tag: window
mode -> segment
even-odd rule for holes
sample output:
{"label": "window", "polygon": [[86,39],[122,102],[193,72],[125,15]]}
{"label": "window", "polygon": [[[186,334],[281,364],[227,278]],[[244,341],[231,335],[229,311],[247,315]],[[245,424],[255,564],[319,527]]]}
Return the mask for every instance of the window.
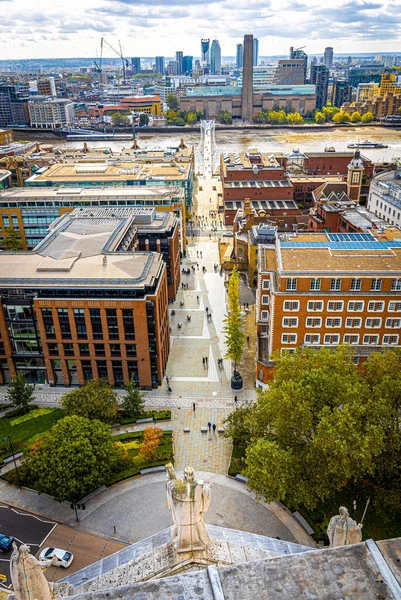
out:
{"label": "window", "polygon": [[284,311],[298,311],[299,309],[299,301],[285,301],[284,304]]}
{"label": "window", "polygon": [[342,322],[342,318],[326,318],[326,327],[329,328],[337,328],[341,327]]}
{"label": "window", "polygon": [[269,316],[269,312],[267,311],[263,311],[262,309],[261,314],[261,320],[264,321],[268,320]]}
{"label": "window", "polygon": [[90,354],[89,345],[87,344],[80,344],[79,347],[80,356],[89,356]]}
{"label": "window", "polygon": [[[104,344],[95,344],[95,355],[98,356],[105,356],[105,348]],[[100,375],[99,376],[100,378]]]}
{"label": "window", "polygon": [[348,328],[360,328],[362,323],[362,319],[360,318],[347,318],[346,320],[345,327]]}
{"label": "window", "polygon": [[87,339],[87,331],[85,319],[85,313],[84,309],[74,308],[73,310],[78,339]]}
{"label": "window", "polygon": [[320,342],[320,335],[318,334],[305,334],[304,339],[304,343],[307,344],[319,344]]}
{"label": "window", "polygon": [[360,364],[359,363],[360,357],[355,355],[353,357],[353,363],[356,365]]}
{"label": "window", "polygon": [[401,302],[389,302],[388,311],[391,312],[400,312],[401,310]]}
{"label": "window", "polygon": [[136,357],[136,346],[135,344],[125,345],[126,353],[127,357]]}
{"label": "window", "polygon": [[106,309],[106,314],[108,330],[108,335],[109,339],[111,339],[115,340],[119,339],[119,333],[118,328],[117,313],[116,309]]}
{"label": "window", "polygon": [[47,346],[49,355],[58,355],[59,353],[58,348],[58,344],[56,343],[48,343]]}
{"label": "window", "polygon": [[320,317],[307,317],[306,322],[306,327],[309,328],[317,328],[321,327],[322,322],[322,318]]}
{"label": "window", "polygon": [[282,343],[285,344],[295,344],[297,341],[297,334],[288,334],[284,333],[286,334],[282,334]]}
{"label": "window", "polygon": [[383,312],[384,308],[384,302],[380,302],[370,301],[368,303],[368,312]]}
{"label": "window", "polygon": [[132,309],[123,309],[122,311],[124,330],[125,339],[128,340],[135,340],[134,318]]}
{"label": "window", "polygon": [[270,297],[267,295],[262,295],[262,304],[265,305],[269,305],[269,303]]}
{"label": "window", "polygon": [[380,279],[372,279],[371,284],[371,291],[379,291],[381,290],[382,280]]}
{"label": "window", "polygon": [[400,328],[401,324],[401,319],[397,319],[387,318],[386,321],[386,328]]}
{"label": "window", "polygon": [[283,324],[282,322],[283,327],[290,328],[296,328],[298,325],[298,318],[296,318],[284,317],[283,320]]}
{"label": "window", "polygon": [[383,345],[397,345],[398,343],[399,336],[397,335],[384,335],[383,338]]}
{"label": "window", "polygon": [[325,334],[324,339],[324,344],[327,345],[334,345],[339,344],[340,340],[340,335],[338,334]]}
{"label": "window", "polygon": [[52,313],[52,309],[50,308],[43,308],[42,311],[42,316],[44,324],[47,339],[48,338],[56,338],[55,331],[54,323]]}
{"label": "window", "polygon": [[310,312],[321,312],[323,309],[323,301],[308,301],[307,310]]}
{"label": "window", "polygon": [[377,345],[379,342],[379,335],[364,335],[363,340],[363,344],[366,345]]}
{"label": "window", "polygon": [[65,339],[71,339],[71,332],[69,320],[68,309],[66,308],[59,308],[58,310],[57,308],[58,317],[61,333],[62,338]]}
{"label": "window", "polygon": [[266,279],[265,278],[262,282],[262,289],[265,290],[270,290],[270,280]]}
{"label": "window", "polygon": [[81,361],[82,370],[83,372],[83,376],[85,381],[89,381],[93,379],[93,375],[92,370],[91,361]]}
{"label": "window", "polygon": [[380,328],[382,324],[382,319],[380,318],[367,318],[365,324],[366,328]]}
{"label": "window", "polygon": [[337,291],[341,289],[341,281],[343,280],[335,278],[337,279],[331,279],[330,286],[330,290],[333,291]]}
{"label": "window", "polygon": [[74,356],[74,348],[73,344],[69,343],[67,344],[63,344],[64,354],[66,356]]}
{"label": "window", "polygon": [[356,301],[351,301],[349,302],[348,303],[348,312],[362,312],[364,308],[364,302],[359,301],[355,302]]}
{"label": "window", "polygon": [[361,289],[362,280],[360,279],[351,279],[351,283],[350,287],[351,291],[360,291]]}
{"label": "window", "polygon": [[286,290],[289,291],[295,291],[297,288],[297,279],[287,279],[286,284]]}
{"label": "window", "polygon": [[107,365],[106,361],[96,361],[98,372],[98,377],[104,379],[108,380],[108,374]]}
{"label": "window", "polygon": [[359,343],[359,335],[357,335],[345,334],[343,339],[344,343],[355,345]]}
{"label": "window", "polygon": [[92,309],[91,307],[90,312],[90,316],[93,336],[94,341],[95,340],[101,340],[103,339],[103,335],[100,309]]}
{"label": "window", "polygon": [[296,350],[295,348],[281,348],[281,349],[280,353],[282,354],[286,353],[290,354],[294,354]]}
{"label": "window", "polygon": [[343,301],[329,301],[327,307],[328,312],[342,312],[343,310],[343,305],[344,305]]}
{"label": "window", "polygon": [[394,291],[400,291],[401,289],[401,279],[393,279],[392,281],[391,290]]}
{"label": "window", "polygon": [[321,284],[321,280],[319,279],[311,279],[310,284],[310,290],[312,291],[316,291],[320,290]]}
{"label": "window", "polygon": [[110,348],[111,356],[113,357],[117,357],[121,356],[120,344],[110,344]]}

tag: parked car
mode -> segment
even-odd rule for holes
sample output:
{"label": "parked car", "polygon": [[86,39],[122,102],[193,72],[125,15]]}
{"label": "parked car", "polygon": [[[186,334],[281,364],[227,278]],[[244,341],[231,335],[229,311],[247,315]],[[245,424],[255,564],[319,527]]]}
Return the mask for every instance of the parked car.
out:
{"label": "parked car", "polygon": [[53,561],[54,566],[58,566],[64,568],[68,568],[71,564],[73,560],[73,554],[65,550],[51,547],[52,548],[45,548],[40,552],[39,559],[42,560],[48,560],[55,557],[54,563]]}
{"label": "parked car", "polygon": [[12,545],[14,540],[13,538],[2,534],[0,534],[0,550],[4,553],[9,551],[12,549]]}

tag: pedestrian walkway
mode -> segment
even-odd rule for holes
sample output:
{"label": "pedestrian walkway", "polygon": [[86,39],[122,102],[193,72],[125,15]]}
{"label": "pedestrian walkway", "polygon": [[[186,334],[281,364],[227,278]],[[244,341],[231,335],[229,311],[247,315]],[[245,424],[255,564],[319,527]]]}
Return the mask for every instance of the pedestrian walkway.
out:
{"label": "pedestrian walkway", "polygon": [[[178,470],[182,470],[187,466],[191,466],[196,470],[204,470],[215,473],[226,475],[228,471],[231,454],[231,442],[218,433],[218,428],[224,426],[224,421],[227,416],[227,410],[215,408],[211,409],[199,408],[194,411],[190,409],[174,409],[173,414],[174,427],[173,435],[175,458],[175,466]],[[208,429],[208,422],[216,425],[216,430]],[[206,428],[206,432],[201,432],[201,427]]]}

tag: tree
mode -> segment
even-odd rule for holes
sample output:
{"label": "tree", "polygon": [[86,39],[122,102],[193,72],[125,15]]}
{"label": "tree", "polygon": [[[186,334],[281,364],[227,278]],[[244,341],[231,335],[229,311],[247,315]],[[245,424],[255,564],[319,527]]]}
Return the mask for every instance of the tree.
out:
{"label": "tree", "polygon": [[228,315],[225,316],[223,330],[225,333],[225,340],[227,349],[226,356],[234,362],[234,370],[241,360],[245,341],[245,336],[243,332],[243,324],[239,301],[239,287],[240,279],[238,271],[235,265],[228,283]]}
{"label": "tree", "polygon": [[92,419],[97,419],[106,423],[114,423],[118,409],[118,401],[116,392],[111,387],[105,379],[97,379],[95,380],[86,382],[85,385],[65,394],[61,398],[61,403],[67,415],[75,415]]}
{"label": "tree", "polygon": [[176,96],[173,94],[168,94],[166,98],[166,102],[170,110],[177,110],[179,107],[179,102],[177,96]]}
{"label": "tree", "polygon": [[359,112],[360,111],[354,111],[351,116],[351,122],[355,123],[356,122],[360,122],[361,120],[361,116]]}
{"label": "tree", "polygon": [[153,458],[162,438],[163,433],[161,429],[157,427],[153,427],[147,426],[144,431],[144,440],[139,450],[138,455],[144,457],[147,462],[150,462]]}
{"label": "tree", "polygon": [[56,423],[49,432],[41,437],[30,447],[25,463],[30,478],[35,481],[36,489],[41,493],[48,493],[61,502],[65,500],[77,502],[88,493],[106,482],[108,475],[117,467],[121,452],[118,447],[114,445],[110,428],[99,421],[76,416],[67,416]]}
{"label": "tree", "polygon": [[243,440],[247,438],[245,474],[249,477],[248,486],[268,501],[275,499],[285,502],[291,506],[301,506],[313,508],[336,492],[367,474],[373,474],[375,459],[382,452],[384,435],[368,385],[353,362],[353,354],[348,346],[340,346],[334,352],[328,348],[316,349],[299,347],[294,354],[285,353],[274,357],[276,364],[275,378],[243,417],[241,429],[232,419],[228,426],[233,437],[240,435]]}
{"label": "tree", "polygon": [[365,123],[369,122],[374,121],[375,118],[374,115],[370,112],[369,111],[364,114],[363,114],[361,119],[363,123]]}
{"label": "tree", "polygon": [[191,125],[198,120],[198,117],[197,113],[192,111],[188,111],[188,112],[185,119],[187,124]]}
{"label": "tree", "polygon": [[334,114],[332,118],[333,123],[337,123],[350,122],[351,118],[348,113],[344,110],[340,110],[340,111]]}
{"label": "tree", "polygon": [[232,114],[228,111],[221,111],[218,116],[218,120],[222,123],[227,124],[231,124],[232,122]]}
{"label": "tree", "polygon": [[142,393],[135,382],[132,379],[129,384],[123,388],[127,394],[123,397],[121,405],[125,413],[132,417],[137,416],[143,412],[144,404],[144,398]]}
{"label": "tree", "polygon": [[141,126],[147,126],[149,123],[149,116],[145,113],[141,113],[139,118]]}
{"label": "tree", "polygon": [[6,393],[7,399],[11,404],[15,406],[23,409],[24,413],[27,412],[29,403],[33,400],[33,396],[34,386],[27,383],[23,374],[19,373],[13,378],[7,389]]}
{"label": "tree", "polygon": [[301,115],[299,113],[295,112],[291,113],[288,113],[287,118],[286,116],[287,122],[287,123],[295,125],[304,123],[303,122],[303,119]]}
{"label": "tree", "polygon": [[317,111],[314,118],[316,123],[319,124],[320,124],[326,121],[325,115],[323,112]]}
{"label": "tree", "polygon": [[3,244],[6,251],[15,251],[22,250],[22,243],[20,238],[18,234],[13,228],[7,227],[4,231],[4,235]]}
{"label": "tree", "polygon": [[401,115],[401,105],[397,110],[397,115]]}
{"label": "tree", "polygon": [[119,112],[114,112],[111,117],[112,121],[112,125],[115,127],[126,127],[130,126],[130,122],[129,117]]}
{"label": "tree", "polygon": [[322,107],[322,112],[324,113],[326,121],[328,121],[333,120],[333,116],[341,110],[337,107],[333,106],[327,102],[326,106]]}

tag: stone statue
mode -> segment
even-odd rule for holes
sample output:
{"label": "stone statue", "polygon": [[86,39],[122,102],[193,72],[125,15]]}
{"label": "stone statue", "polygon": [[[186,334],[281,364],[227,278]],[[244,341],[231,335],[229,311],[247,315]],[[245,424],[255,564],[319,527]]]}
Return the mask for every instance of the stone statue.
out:
{"label": "stone statue", "polygon": [[18,600],[52,600],[53,596],[52,586],[47,580],[43,572],[53,563],[53,559],[42,561],[37,560],[34,556],[30,554],[30,547],[24,544],[18,548],[14,541],[13,546],[13,551],[10,561],[10,570],[15,599]]}
{"label": "stone statue", "polygon": [[196,481],[194,468],[188,467],[184,469],[183,477],[177,479],[173,466],[169,463],[166,467],[167,473],[169,478],[166,485],[168,506],[172,512],[174,524],[173,531],[173,538],[177,538],[177,553],[194,552],[202,552],[206,549],[210,542],[209,536],[204,521],[204,514],[209,508],[211,496],[211,484],[201,481]]}
{"label": "stone statue", "polygon": [[339,514],[331,518],[327,531],[327,533],[330,543],[330,547],[334,547],[360,543],[362,540],[362,523],[358,524],[349,516],[348,508],[343,507],[339,507]]}

